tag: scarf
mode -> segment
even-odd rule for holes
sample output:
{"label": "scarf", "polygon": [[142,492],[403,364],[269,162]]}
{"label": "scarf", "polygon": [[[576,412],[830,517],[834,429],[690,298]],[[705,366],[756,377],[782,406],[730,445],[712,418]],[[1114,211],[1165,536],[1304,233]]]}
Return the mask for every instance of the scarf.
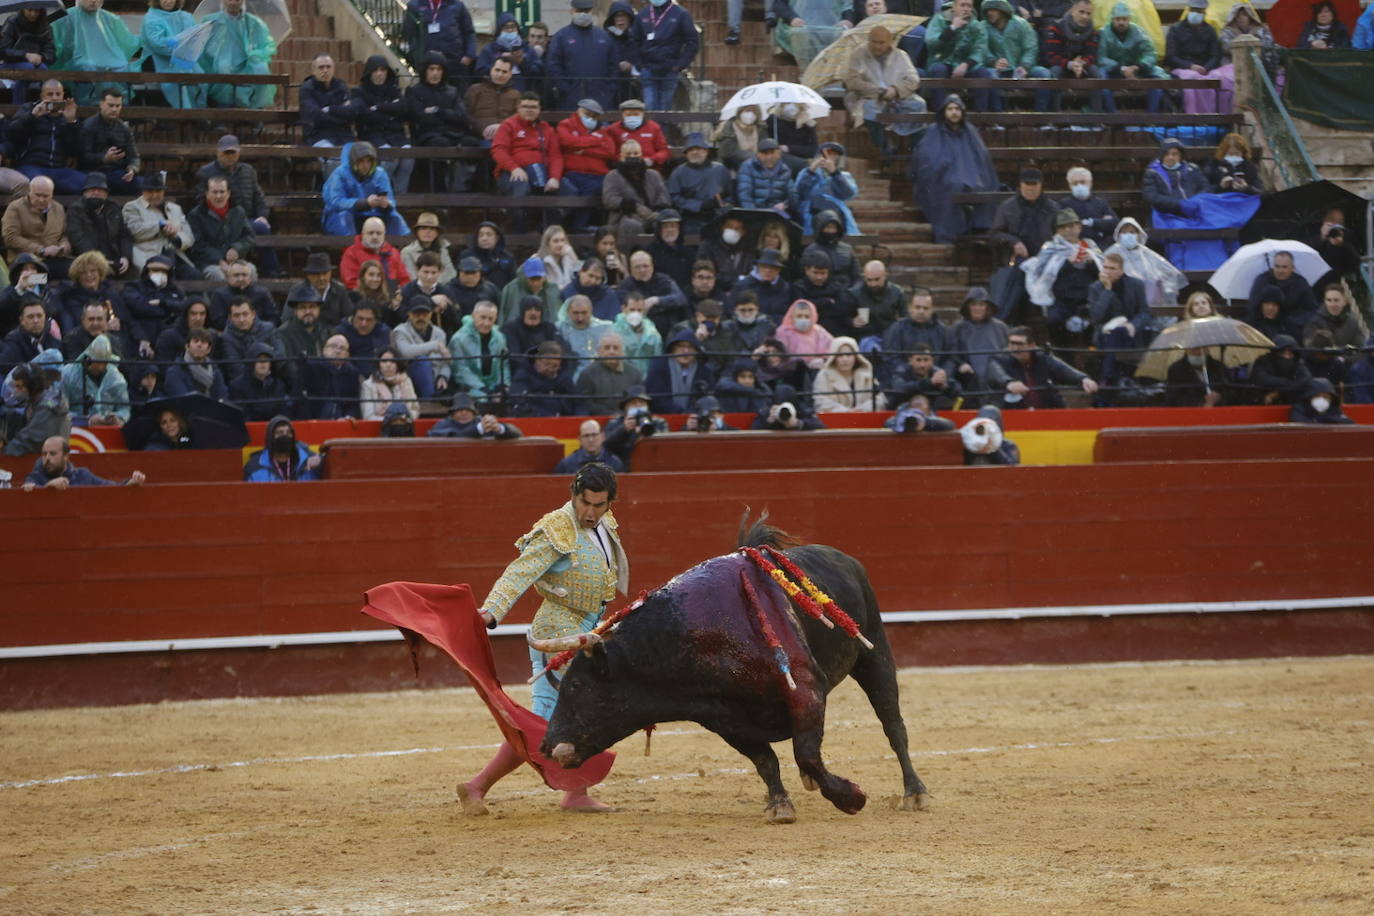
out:
{"label": "scarf", "polygon": [[230,206],[228,202],[221,208],[213,205],[206,199],[206,208],[218,216],[221,220],[225,220]]}
{"label": "scarf", "polygon": [[213,390],[214,370],[208,360],[200,362],[193,359],[186,353],[183,358],[198,389],[204,394],[208,395]]}

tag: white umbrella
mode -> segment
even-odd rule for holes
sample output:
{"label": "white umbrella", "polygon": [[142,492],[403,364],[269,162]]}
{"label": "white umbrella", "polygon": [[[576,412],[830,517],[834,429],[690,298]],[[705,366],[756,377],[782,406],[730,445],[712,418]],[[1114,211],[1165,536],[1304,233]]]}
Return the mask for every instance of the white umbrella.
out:
{"label": "white umbrella", "polygon": [[1209,283],[1225,299],[1247,299],[1256,277],[1271,269],[1274,256],[1279,253],[1287,253],[1292,255],[1296,272],[1313,284],[1332,269],[1316,251],[1306,244],[1297,241],[1272,239],[1249,244],[1240,248],[1221,265],[1212,276]]}
{"label": "white umbrella", "polygon": [[737,92],[721,110],[720,121],[729,121],[742,107],[757,106],[767,115],[783,104],[792,103],[803,106],[806,116],[813,120],[819,120],[831,112],[831,105],[816,91],[804,85],[782,81],[770,81],[745,87]]}
{"label": "white umbrella", "polygon": [[214,30],[214,23],[201,22],[173,36],[174,48],[172,55],[173,60],[184,65],[194,65],[204,53],[208,41]]}

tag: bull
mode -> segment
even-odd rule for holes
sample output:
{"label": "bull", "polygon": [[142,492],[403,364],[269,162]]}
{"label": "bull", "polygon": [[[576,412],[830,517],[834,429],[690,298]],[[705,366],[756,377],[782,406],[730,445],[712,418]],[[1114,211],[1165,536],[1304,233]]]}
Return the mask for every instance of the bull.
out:
{"label": "bull", "polygon": [[[866,795],[856,784],[825,769],[821,751],[827,694],[847,676],[852,676],[867,695],[899,763],[903,778],[902,809],[926,809],[929,793],[910,762],[907,731],[900,711],[895,666],[868,576],[859,561],[830,546],[803,545],[766,522],[767,512],[750,525],[747,511],[740,527],[739,546],[777,548],[852,617],[872,649],[800,612],[773,580],[741,552],[712,558],[684,572],[653,593],[603,641],[595,642],[569,664],[562,677],[559,699],[539,751],[566,767],[575,767],[638,730],[671,721],[693,721],[715,733],[752,762],[767,788],[766,818],[773,823],[794,823],[796,815],[770,743],[789,739],[806,789],[816,790],[843,812],[855,814],[865,806]],[[749,588],[782,624],[774,628],[791,670],[784,680],[776,651],[768,646],[749,606]]]}

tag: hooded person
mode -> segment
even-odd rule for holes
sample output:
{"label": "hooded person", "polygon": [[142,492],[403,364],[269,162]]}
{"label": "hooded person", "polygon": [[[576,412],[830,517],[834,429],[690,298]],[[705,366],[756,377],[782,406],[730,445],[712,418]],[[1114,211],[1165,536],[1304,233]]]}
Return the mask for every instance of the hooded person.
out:
{"label": "hooded person", "polygon": [[[131,69],[130,59],[138,50],[139,42],[129,31],[120,17],[102,8],[104,0],[78,0],[67,11],[65,16],[52,23],[52,32],[55,48],[55,69],[91,72],[108,71],[127,71]],[[95,105],[99,100],[101,91],[108,85],[92,81],[75,84],[73,95],[79,105]],[[128,84],[117,86],[127,99],[130,94]]]}
{"label": "hooded person", "polygon": [[803,360],[809,369],[820,370],[826,363],[835,339],[820,323],[818,312],[814,304],[806,300],[796,300],[788,309],[778,329],[777,337],[784,345],[789,353],[796,355]]}
{"label": "hooded person", "polygon": [[628,88],[626,84],[632,82],[635,52],[633,26],[636,9],[627,0],[615,0],[610,4],[601,26],[611,40],[617,66],[622,75],[621,86],[618,94],[622,95]]}
{"label": "hooded person", "polygon": [[96,336],[82,352],[76,361],[63,366],[61,373],[62,388],[74,415],[85,418],[90,425],[121,425],[129,420],[131,407],[128,386],[118,367],[121,358],[115,354],[108,338],[102,334]]}
{"label": "hooded person", "polygon": [[322,459],[303,444],[297,441],[295,430],[290,420],[285,416],[278,415],[268,421],[265,437],[266,447],[250,455],[244,467],[243,480],[250,482],[279,482],[320,480]]}
{"label": "hooded person", "polygon": [[[1009,0],[984,0],[981,6],[988,52],[986,62],[992,74],[1001,79],[1043,79],[1051,76],[1047,68],[1038,65],[1040,40],[1033,25],[1017,14]],[[1003,93],[997,89],[989,93],[988,101],[993,111],[1002,111],[1004,106]]]}
{"label": "hooded person", "polygon": [[[926,72],[929,76],[942,79],[983,78],[996,78],[996,71],[983,65],[990,57],[987,41],[986,23],[977,18],[975,0],[945,0],[926,22],[924,42],[926,58]],[[972,92],[975,107],[983,111],[991,108],[990,90],[983,89]],[[947,90],[937,89],[930,93],[930,104],[936,108],[943,108]]]}
{"label": "hooded person", "polygon": [[[190,332],[195,328],[209,328],[209,315],[208,296],[197,293],[185,296],[185,306],[158,335],[155,344],[155,361],[163,367],[163,373],[165,378],[166,366],[180,358],[185,349]],[[210,357],[217,360],[221,355],[217,333],[212,331],[215,335],[215,343]]]}
{"label": "hooded person", "polygon": [[1251,365],[1248,378],[1251,388],[1257,393],[1264,404],[1278,403],[1292,405],[1301,397],[1313,380],[1311,372],[1298,355],[1298,343],[1293,337],[1281,333],[1272,339],[1273,347],[1269,352],[1262,355]]}
{"label": "hooded person", "polygon": [[[40,3],[26,3],[0,27],[0,58],[5,66],[16,69],[50,69],[55,61],[56,53],[53,32],[47,16],[47,11]],[[29,82],[15,81],[12,102],[17,106],[22,106],[26,101],[31,86]]]}
{"label": "hooded person", "polygon": [[1176,303],[1179,292],[1187,283],[1187,276],[1164,257],[1148,247],[1148,234],[1135,218],[1127,217],[1120,221],[1113,233],[1114,242],[1103,254],[1118,254],[1122,257],[1126,275],[1141,280],[1145,284],[1147,304],[1152,308],[1172,306]]}
{"label": "hooded person", "polygon": [[519,314],[500,326],[511,354],[511,375],[529,362],[539,346],[546,341],[552,341],[559,344],[561,352],[566,352],[567,348],[552,320],[554,316],[545,314],[543,302],[538,297],[528,296],[522,300]]}
{"label": "hooded person", "polygon": [[831,266],[831,278],[847,288],[859,280],[859,265],[852,245],[844,239],[847,234],[844,220],[836,210],[825,210],[816,214],[814,223],[815,233],[812,242],[806,246],[802,253],[803,262],[812,251],[821,251],[828,255]]}
{"label": "hooded person", "polygon": [[[1112,79],[1169,79],[1169,73],[1158,64],[1158,55],[1154,41],[1141,26],[1135,23],[1131,7],[1123,2],[1117,2],[1111,7],[1109,23],[1101,29],[1098,45],[1098,65],[1106,77]],[[1164,94],[1162,89],[1149,89],[1146,94],[1146,110],[1152,113],[1161,111]],[[1005,2],[1005,0],[989,0],[989,2]]]}
{"label": "hooded person", "polygon": [[1015,443],[1005,437],[1001,410],[995,406],[989,405],[981,408],[975,417],[959,429],[965,453],[964,465],[999,465],[1008,466],[1020,464],[1020,452]]}
{"label": "hooded person", "polygon": [[1344,389],[1346,402],[1354,404],[1374,404],[1374,335],[1364,342],[1360,358],[1356,359],[1352,356],[1352,363],[1348,371]]}
{"label": "hooded person", "polygon": [[[245,9],[244,0],[222,0],[221,9],[203,18],[202,23],[213,23],[213,28],[199,62],[203,72],[210,74],[267,74],[277,50],[276,42],[264,20]],[[266,108],[273,105],[278,87],[270,84],[247,85],[214,84],[209,87],[207,96],[209,104],[216,107],[249,108]]]}
{"label": "hooded person", "polygon": [[658,414],[683,414],[692,413],[697,399],[711,392],[715,379],[702,346],[692,331],[683,330],[671,336],[664,349],[664,355],[655,359],[647,375],[645,386],[651,399],[651,410]]}
{"label": "hooded person", "polygon": [[383,221],[388,234],[409,235],[410,228],[395,206],[395,195],[388,173],[380,166],[376,148],[370,142],[358,141],[345,146],[341,154],[345,164],[333,170],[325,182],[322,192],[323,202],[322,227],[326,234],[344,236],[356,234],[368,218],[375,217]]}
{"label": "hooded person", "polygon": [[[1211,184],[1201,169],[1184,159],[1184,146],[1178,139],[1170,137],[1161,142],[1160,156],[1149,164],[1144,173],[1141,196],[1153,209],[1152,222],[1155,229],[1213,229],[1239,227],[1249,221],[1259,207],[1259,197],[1232,191],[1211,194]],[[1165,253],[1172,264],[1183,270],[1215,270],[1238,247],[1238,243],[1217,239],[1201,239],[1168,243]]]}
{"label": "hooded person", "polygon": [[715,383],[714,394],[724,411],[734,413],[756,413],[766,410],[772,399],[772,391],[758,382],[758,367],[753,359],[742,358],[736,360],[725,374]]}
{"label": "hooded person", "polygon": [[997,308],[985,287],[973,287],[966,294],[960,308],[961,320],[955,324],[952,330],[957,373],[960,381],[966,390],[973,391],[986,386],[988,366],[991,359],[1005,350],[1009,332],[1008,326],[996,317]]}
{"label": "hooded person", "polygon": [[[145,56],[153,61],[155,72],[195,73],[202,72],[198,62],[186,60],[176,54],[180,35],[196,25],[193,15],[183,9],[182,0],[172,0],[171,9],[165,9],[161,0],[152,0],[143,18],[138,40]],[[206,103],[206,87],[202,85],[182,85],[174,83],[162,83],[160,89],[168,105],[174,108],[204,108]]]}
{"label": "hooded person", "polygon": [[0,437],[3,441],[3,454],[13,456],[30,454],[41,451],[42,442],[55,435],[65,440],[69,438],[71,430],[69,403],[64,394],[58,367],[35,361],[17,366],[11,375],[11,383],[16,389],[21,388],[26,392],[24,407],[16,412],[7,412],[6,423],[0,422]]}
{"label": "hooded person", "polygon": [[[364,64],[359,84],[351,90],[350,97],[358,139],[372,144],[378,149],[409,148],[411,144],[407,129],[408,106],[400,88],[396,71],[392,69],[384,56],[377,54],[368,58]],[[408,191],[416,159],[402,156],[386,166],[396,194],[401,195]]]}
{"label": "hooded person", "polygon": [[461,252],[460,259],[475,258],[480,262],[483,277],[494,285],[498,291],[504,288],[514,278],[516,271],[515,260],[506,248],[505,235],[499,224],[488,220],[481,222],[473,233],[472,240]]}
{"label": "hooded person", "polygon": [[858,344],[852,337],[842,336],[833,339],[830,351],[814,381],[812,390],[816,413],[855,412],[873,411],[878,409],[877,384],[872,364],[860,353]]}
{"label": "hooded person", "polygon": [[[421,78],[406,89],[404,99],[412,141],[417,147],[451,147],[475,145],[474,130],[467,116],[459,90],[450,83],[450,62],[437,52],[430,52],[423,58],[419,72]],[[466,192],[473,171],[472,167],[456,159],[446,165],[439,162],[431,172],[431,185],[451,193]]]}
{"label": "hooded person", "polygon": [[1242,36],[1257,39],[1260,43],[1259,54],[1263,66],[1271,80],[1278,77],[1281,51],[1269,29],[1262,21],[1259,14],[1251,3],[1241,0],[1230,7],[1225,24],[1218,35],[1221,63],[1209,76],[1218,79],[1221,85],[1217,92],[1217,107],[1219,112],[1228,113],[1233,110],[1235,81],[1234,66],[1232,62],[1232,43]]}
{"label": "hooded person", "polygon": [[1289,423],[1341,425],[1353,424],[1354,421],[1342,412],[1340,400],[1332,383],[1324,378],[1315,378],[1309,382],[1301,398],[1293,403],[1288,418]]}
{"label": "hooded person", "polygon": [[245,422],[269,422],[273,416],[289,410],[290,404],[286,383],[275,371],[276,352],[270,341],[259,340],[247,352],[250,361],[229,385],[228,400],[243,410]]}
{"label": "hooded person", "polygon": [[932,226],[936,243],[950,243],[971,231],[987,229],[992,224],[993,204],[970,206],[953,203],[953,195],[966,192],[995,191],[1001,186],[995,167],[976,127],[967,121],[965,104],[957,94],[950,94],[936,114],[935,124],[924,132],[913,151],[910,167],[916,202]]}
{"label": "hooded person", "polygon": [[838,142],[828,141],[821,145],[818,154],[794,177],[791,194],[791,209],[801,216],[803,233],[812,233],[815,216],[822,212],[835,213],[843,218],[845,231],[851,234],[859,234],[859,228],[851,211],[845,202],[856,197],[859,192],[858,184],[846,168],[846,148]]}
{"label": "hooded person", "polygon": [[485,80],[495,60],[503,58],[512,64],[511,85],[518,90],[537,89],[542,83],[544,68],[542,58],[533,52],[514,13],[502,12],[497,15],[495,33],[492,40],[479,52],[473,70],[477,78]]}

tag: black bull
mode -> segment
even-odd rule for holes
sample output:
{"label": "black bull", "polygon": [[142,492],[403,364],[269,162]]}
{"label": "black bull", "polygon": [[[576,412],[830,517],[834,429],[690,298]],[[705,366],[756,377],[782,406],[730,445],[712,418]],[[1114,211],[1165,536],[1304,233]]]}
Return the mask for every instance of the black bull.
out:
{"label": "black bull", "polygon": [[[826,770],[821,755],[826,695],[847,676],[852,676],[868,696],[903,771],[903,809],[925,808],[927,790],[911,765],[892,655],[881,622],[877,601],[861,563],[829,546],[809,545],[787,549],[784,554],[853,618],[874,647],[868,650],[837,627],[831,630],[789,604],[776,582],[740,553],[710,559],[682,573],[654,593],[601,644],[573,659],[562,679],[558,701],[540,752],[573,767],[636,731],[666,721],[693,721],[716,733],[753,762],[768,791],[767,813],[774,822],[791,822],[796,817],[770,743],[792,738],[795,758],[807,788],[816,788],[839,809],[852,815],[863,808],[867,797],[857,785]],[[797,689],[790,690],[742,589],[741,573],[749,578],[790,661]],[[759,523],[741,541],[750,546],[781,542],[782,533]]]}

